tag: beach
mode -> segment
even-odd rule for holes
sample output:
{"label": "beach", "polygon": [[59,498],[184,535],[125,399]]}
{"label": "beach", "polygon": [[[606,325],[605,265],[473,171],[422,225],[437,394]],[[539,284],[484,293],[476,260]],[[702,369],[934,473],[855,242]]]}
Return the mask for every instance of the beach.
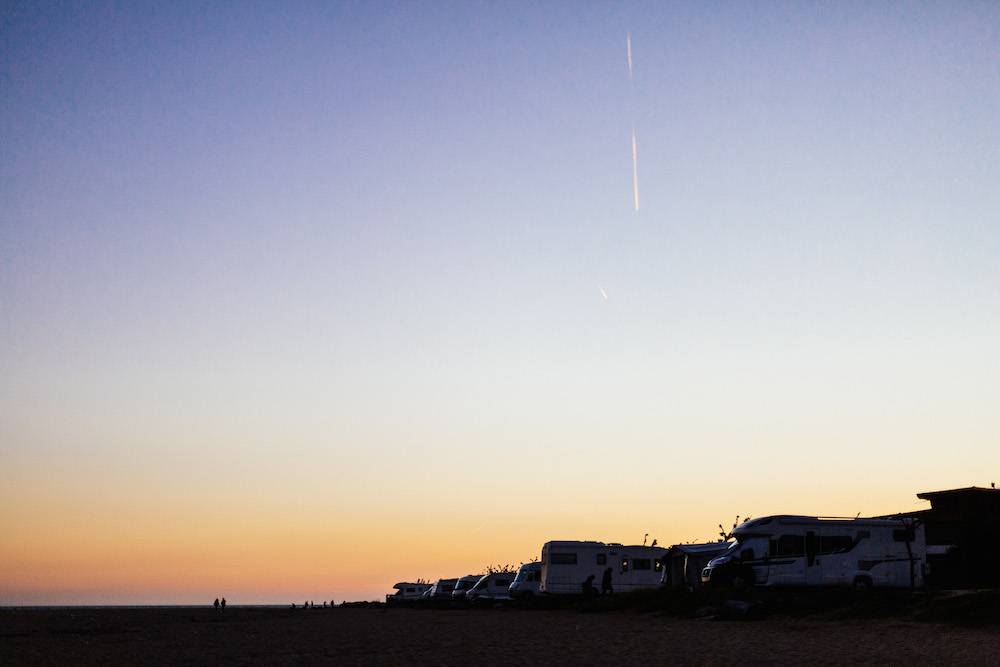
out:
{"label": "beach", "polygon": [[667,614],[618,611],[585,613],[578,610],[428,610],[371,605],[312,609],[244,608],[233,606],[220,613],[210,608],[139,608],[5,609],[0,612],[0,652],[6,665],[95,664],[284,664],[329,663],[356,665],[410,664],[479,665],[673,663],[689,665],[750,664],[862,664],[983,665],[1000,663],[1000,647],[996,626],[966,627],[901,618],[847,619],[778,617],[755,620],[679,618]]}

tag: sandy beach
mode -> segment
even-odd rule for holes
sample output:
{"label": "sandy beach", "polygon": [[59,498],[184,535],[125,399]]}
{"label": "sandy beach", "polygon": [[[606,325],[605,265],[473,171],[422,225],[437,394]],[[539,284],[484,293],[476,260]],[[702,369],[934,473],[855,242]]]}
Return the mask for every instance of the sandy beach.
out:
{"label": "sandy beach", "polygon": [[1000,641],[996,626],[973,628],[901,618],[876,619],[768,618],[752,621],[673,617],[667,614],[624,611],[586,613],[575,610],[431,610],[372,606],[302,610],[231,607],[221,614],[206,608],[7,610],[0,611],[0,652],[6,665],[79,664],[281,664],[327,663],[369,665],[396,664],[615,664],[634,663],[700,665],[739,664],[866,664],[983,665],[1000,663]]}

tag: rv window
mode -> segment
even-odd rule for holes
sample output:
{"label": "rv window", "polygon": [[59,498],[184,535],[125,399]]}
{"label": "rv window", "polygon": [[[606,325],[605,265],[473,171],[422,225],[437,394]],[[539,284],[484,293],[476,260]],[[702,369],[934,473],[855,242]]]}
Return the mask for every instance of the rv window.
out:
{"label": "rv window", "polygon": [[820,536],[820,554],[829,554],[840,553],[850,551],[854,543],[850,536]]}
{"label": "rv window", "polygon": [[606,554],[597,554],[596,557],[596,563],[599,565],[605,565],[606,563],[607,558]]}
{"label": "rv window", "polygon": [[573,553],[554,553],[550,555],[550,564],[555,565],[577,565],[577,554]]}
{"label": "rv window", "polygon": [[778,556],[801,556],[805,554],[804,541],[804,537],[800,535],[782,535],[778,541]]}
{"label": "rv window", "polygon": [[651,559],[633,559],[633,570],[651,570]]}
{"label": "rv window", "polygon": [[903,529],[895,529],[893,532],[893,540],[897,542],[913,542],[915,539],[915,534],[912,527],[908,527]]}
{"label": "rv window", "polygon": [[508,588],[510,584],[510,580],[504,579],[499,579],[495,580],[495,582],[496,587]]}
{"label": "rv window", "polygon": [[629,568],[629,561],[628,557],[623,557],[621,561],[621,572],[627,572]]}

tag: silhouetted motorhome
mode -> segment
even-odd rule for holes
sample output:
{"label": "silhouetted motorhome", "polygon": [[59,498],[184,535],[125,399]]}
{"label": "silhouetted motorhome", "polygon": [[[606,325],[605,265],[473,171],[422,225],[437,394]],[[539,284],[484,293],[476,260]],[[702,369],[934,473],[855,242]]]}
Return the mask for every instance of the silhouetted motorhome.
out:
{"label": "silhouetted motorhome", "polygon": [[420,599],[423,594],[431,588],[431,584],[426,582],[418,582],[414,583],[408,582],[399,582],[392,587],[397,590],[395,594],[386,594],[386,603],[394,604],[410,602],[414,602]]}
{"label": "silhouetted motorhome", "polygon": [[662,574],[662,558],[666,548],[638,545],[628,546],[616,543],[605,543],[593,541],[551,541],[543,545],[541,559],[541,574],[540,593],[547,595],[581,594],[581,586],[591,574],[600,582],[605,572],[611,568],[611,583],[614,593],[660,586]]}

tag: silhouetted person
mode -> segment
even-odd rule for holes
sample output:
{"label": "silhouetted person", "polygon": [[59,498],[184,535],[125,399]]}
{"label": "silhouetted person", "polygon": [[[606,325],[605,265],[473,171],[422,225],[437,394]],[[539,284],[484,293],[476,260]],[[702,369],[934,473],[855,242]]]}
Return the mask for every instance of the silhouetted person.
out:
{"label": "silhouetted person", "polygon": [[214,602],[214,607],[216,611],[219,611],[220,607],[220,602],[218,598],[216,598]]}
{"label": "silhouetted person", "polygon": [[220,610],[224,611],[224,610],[226,606],[226,599],[223,597],[220,604]]}
{"label": "silhouetted person", "polygon": [[601,591],[601,595],[609,594],[613,593],[612,580],[612,568],[608,567],[603,574],[602,581]]}
{"label": "silhouetted person", "polygon": [[585,581],[581,585],[584,598],[589,599],[598,595],[598,592],[594,584],[595,575],[589,575]]}

